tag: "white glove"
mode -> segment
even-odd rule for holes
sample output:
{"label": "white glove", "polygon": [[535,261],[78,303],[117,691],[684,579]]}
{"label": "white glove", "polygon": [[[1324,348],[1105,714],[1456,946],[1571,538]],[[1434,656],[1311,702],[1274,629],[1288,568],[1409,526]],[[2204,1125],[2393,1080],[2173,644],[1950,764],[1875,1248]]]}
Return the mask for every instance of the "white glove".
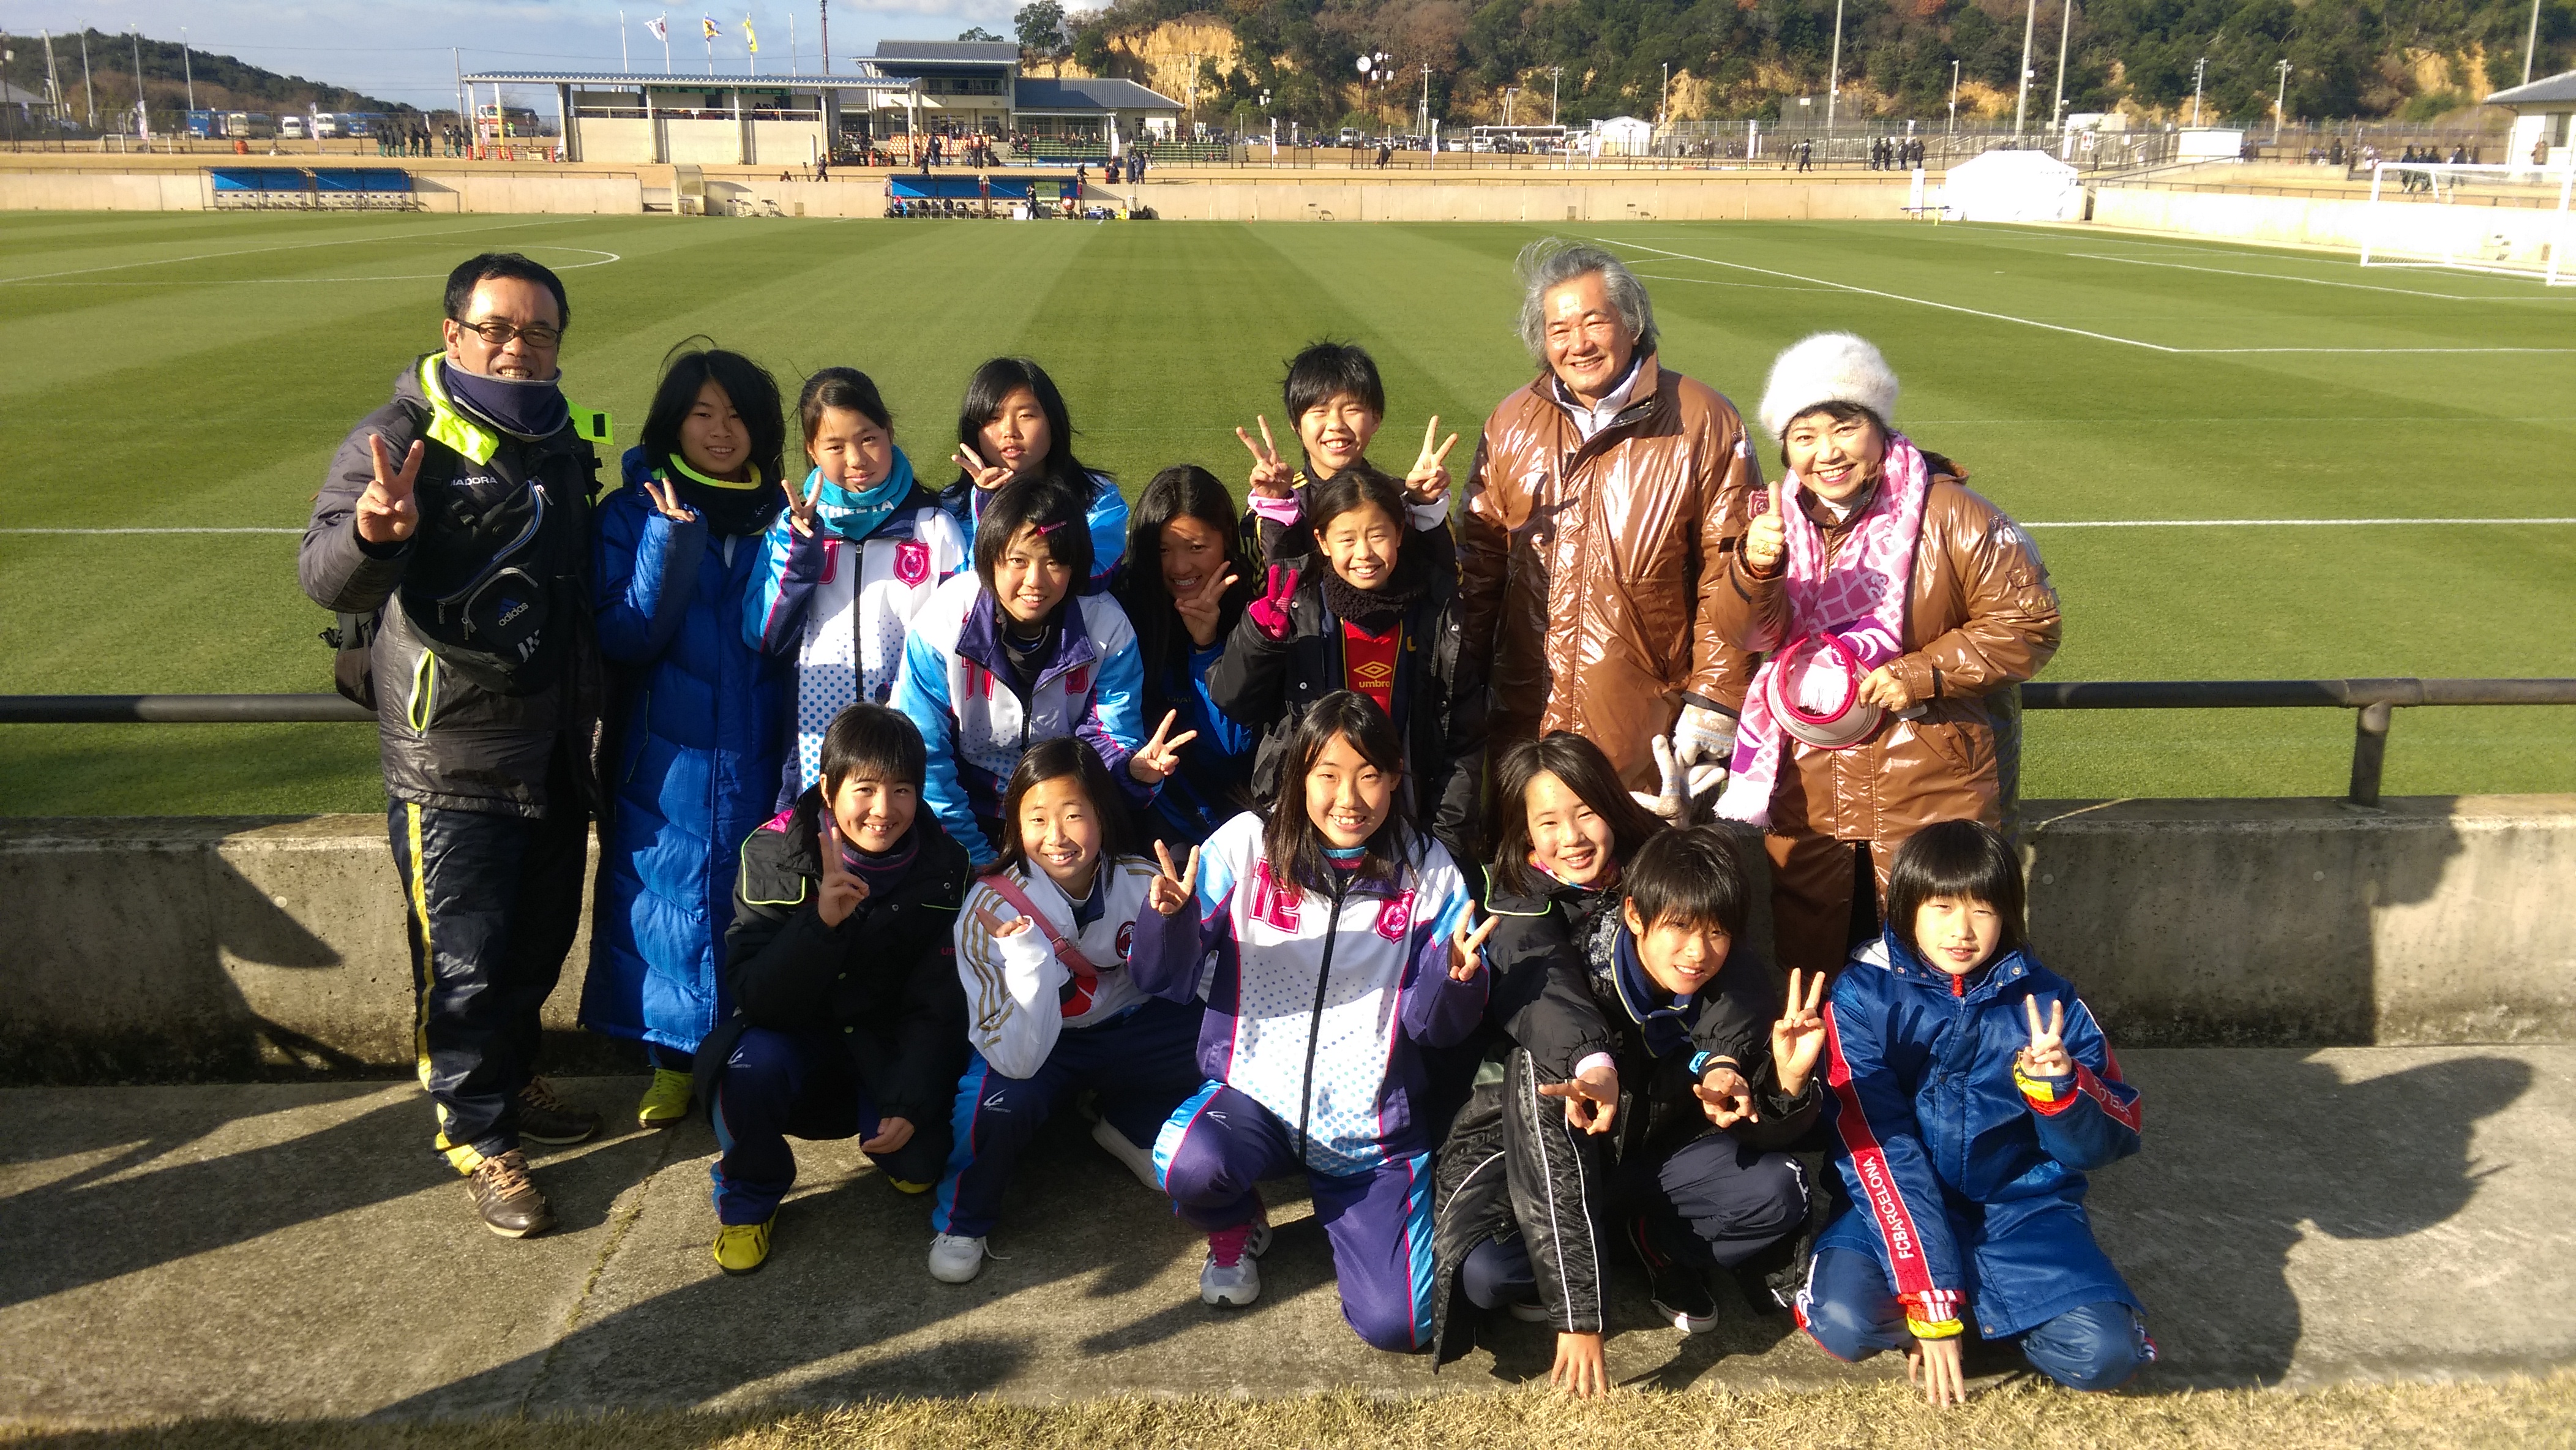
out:
{"label": "white glove", "polygon": [[1682,709],[1671,738],[1674,758],[1688,772],[1688,794],[1694,799],[1723,786],[1737,740],[1738,718],[1719,710],[1687,704]]}
{"label": "white glove", "polygon": [[1688,802],[1684,772],[1675,757],[1671,743],[1665,737],[1654,737],[1651,742],[1652,753],[1659,772],[1660,790],[1655,794],[1631,790],[1632,798],[1641,806],[1670,824],[1681,824]]}

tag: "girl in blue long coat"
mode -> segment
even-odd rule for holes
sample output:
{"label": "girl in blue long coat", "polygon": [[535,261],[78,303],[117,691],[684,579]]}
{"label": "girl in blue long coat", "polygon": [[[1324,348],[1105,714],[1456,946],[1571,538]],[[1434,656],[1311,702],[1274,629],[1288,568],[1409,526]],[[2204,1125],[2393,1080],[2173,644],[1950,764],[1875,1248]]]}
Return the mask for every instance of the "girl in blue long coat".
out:
{"label": "girl in blue long coat", "polygon": [[745,642],[741,624],[746,596],[756,585],[760,537],[783,502],[781,456],[785,434],[780,395],[771,375],[739,354],[708,347],[668,360],[638,446],[623,455],[623,485],[599,507],[594,569],[599,638],[618,676],[611,800],[603,827],[592,953],[580,1018],[592,1030],[645,1043],[655,1072],[637,1115],[646,1129],[676,1124],[689,1112],[692,1056],[703,1036],[732,1013],[721,978],[723,939],[730,920],[737,848],[772,813],[786,736],[787,669]]}

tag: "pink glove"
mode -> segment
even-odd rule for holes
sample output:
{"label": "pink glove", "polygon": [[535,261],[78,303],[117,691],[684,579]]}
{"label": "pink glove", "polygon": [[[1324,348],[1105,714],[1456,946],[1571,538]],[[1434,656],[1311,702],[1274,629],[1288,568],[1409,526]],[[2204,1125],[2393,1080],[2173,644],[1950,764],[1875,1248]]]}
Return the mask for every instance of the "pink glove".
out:
{"label": "pink glove", "polygon": [[1298,587],[1300,572],[1295,566],[1273,564],[1268,567],[1264,594],[1248,606],[1247,615],[1264,637],[1275,642],[1287,640],[1291,632],[1290,605]]}

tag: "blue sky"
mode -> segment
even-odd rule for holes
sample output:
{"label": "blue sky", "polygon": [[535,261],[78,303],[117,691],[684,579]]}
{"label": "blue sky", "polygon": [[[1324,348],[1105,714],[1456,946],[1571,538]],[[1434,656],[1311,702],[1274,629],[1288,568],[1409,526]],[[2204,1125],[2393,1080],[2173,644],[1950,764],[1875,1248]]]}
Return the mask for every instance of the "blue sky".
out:
{"label": "blue sky", "polygon": [[[425,107],[455,105],[453,47],[462,47],[465,70],[619,68],[619,6],[611,0],[546,3],[542,0],[456,0],[442,4],[338,0],[41,0],[0,0],[0,28],[13,36],[75,32],[85,24],[110,33],[139,27],[147,37],[177,41],[184,25],[192,49],[232,55],[262,67]],[[839,0],[829,9],[835,70],[882,38],[951,39],[973,25],[1007,36],[1016,0]],[[631,0],[625,7],[627,55],[637,70],[660,70],[663,50],[644,29],[646,19],[667,13],[674,70],[704,75],[708,63],[698,18],[712,16],[725,32],[714,44],[717,73],[742,75],[747,61],[742,42],[743,0],[715,9],[702,2],[664,9],[661,0]],[[757,0],[746,8],[758,33],[760,70],[777,73],[788,68],[790,5]],[[792,8],[799,70],[816,70],[818,6],[809,0]],[[93,52],[92,67],[114,61]]]}

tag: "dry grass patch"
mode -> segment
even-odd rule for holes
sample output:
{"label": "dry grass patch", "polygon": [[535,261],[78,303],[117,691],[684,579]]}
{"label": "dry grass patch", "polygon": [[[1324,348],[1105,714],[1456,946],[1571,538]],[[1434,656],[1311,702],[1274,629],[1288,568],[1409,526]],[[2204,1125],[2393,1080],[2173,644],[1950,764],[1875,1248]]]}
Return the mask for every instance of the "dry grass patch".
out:
{"label": "dry grass patch", "polygon": [[1113,1445],[1123,1450],[1247,1450],[1251,1447],[1351,1447],[1355,1450],[1581,1450],[1653,1446],[1657,1450],[1835,1450],[1839,1447],[2049,1446],[2049,1450],[2187,1450],[2248,1445],[2270,1450],[2387,1445],[2481,1447],[2576,1446],[2576,1370],[2543,1377],[2441,1384],[2352,1385],[2305,1392],[2247,1390],[2091,1396],[2020,1382],[1979,1394],[1966,1408],[1936,1415],[1895,1384],[1818,1391],[1629,1393],[1599,1404],[1575,1405],[1537,1389],[1392,1400],[1347,1394],[1292,1399],[1116,1398],[1034,1409],[986,1401],[901,1400],[779,1415],[618,1413],[580,1419],[492,1420],[442,1424],[200,1421],[83,1429],[30,1425],[0,1429],[0,1445],[13,1450],[506,1450],[1029,1450]]}

